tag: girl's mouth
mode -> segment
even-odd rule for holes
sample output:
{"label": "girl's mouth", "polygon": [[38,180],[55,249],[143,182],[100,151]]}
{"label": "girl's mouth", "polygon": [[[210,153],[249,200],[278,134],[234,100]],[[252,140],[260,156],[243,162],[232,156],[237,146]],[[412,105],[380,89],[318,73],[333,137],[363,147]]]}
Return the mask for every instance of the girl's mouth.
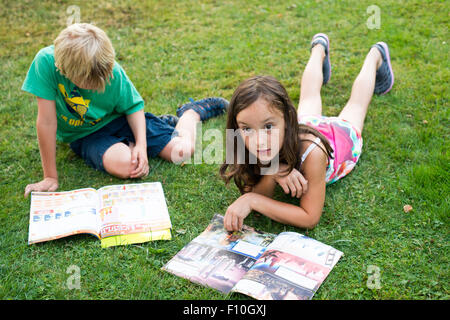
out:
{"label": "girl's mouth", "polygon": [[265,155],[270,154],[271,149],[259,149],[261,150],[257,150],[258,155]]}

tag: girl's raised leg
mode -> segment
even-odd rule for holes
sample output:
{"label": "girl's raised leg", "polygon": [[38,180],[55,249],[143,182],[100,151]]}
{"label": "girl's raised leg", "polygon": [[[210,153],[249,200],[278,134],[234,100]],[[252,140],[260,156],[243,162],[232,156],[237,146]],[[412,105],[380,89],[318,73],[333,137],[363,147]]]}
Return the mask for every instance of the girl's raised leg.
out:
{"label": "girl's raised leg", "polygon": [[323,81],[322,67],[325,56],[325,48],[321,45],[315,45],[311,50],[311,54],[302,76],[301,82],[300,99],[298,109],[298,115],[322,115],[322,103],[320,93]]}
{"label": "girl's raised leg", "polygon": [[367,113],[368,107],[374,92],[377,70],[381,65],[383,61],[380,51],[376,48],[372,47],[366,57],[363,65],[353,84],[350,98],[338,117],[348,121],[361,132],[363,128],[365,118]]}

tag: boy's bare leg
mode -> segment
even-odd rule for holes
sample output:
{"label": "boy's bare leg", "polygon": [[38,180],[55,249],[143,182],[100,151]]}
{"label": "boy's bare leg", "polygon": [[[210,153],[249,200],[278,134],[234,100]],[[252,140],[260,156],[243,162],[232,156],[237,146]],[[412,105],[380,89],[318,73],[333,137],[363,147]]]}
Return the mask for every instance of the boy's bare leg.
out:
{"label": "boy's bare leg", "polygon": [[175,128],[178,133],[178,136],[174,137],[163,149],[158,156],[168,161],[176,163],[180,163],[190,158],[193,153],[194,153],[196,137],[196,127],[198,122],[200,122],[200,115],[193,110],[186,110],[180,118]]}
{"label": "boy's bare leg", "polygon": [[302,76],[301,83],[300,100],[298,110],[298,115],[321,115],[322,111],[322,105],[320,93],[323,81],[322,67],[325,56],[325,48],[321,45],[316,45],[312,48],[310,57]]}
{"label": "boy's bare leg", "polygon": [[373,95],[374,91],[376,76],[376,70],[382,65],[382,57],[378,49],[374,47],[369,52],[366,57],[363,65],[353,84],[350,98],[338,117],[347,120],[361,132],[362,132],[363,127],[369,104]]}
{"label": "boy's bare leg", "polygon": [[[159,156],[168,161],[176,163],[180,163],[190,158],[194,151],[196,135],[196,126],[200,119],[199,114],[192,110],[187,110],[180,118],[175,129],[176,129],[179,135],[173,138],[163,149],[160,153]],[[130,172],[135,169],[131,163],[131,155],[134,144],[127,145],[124,143],[117,143],[108,148],[103,157],[103,164],[106,171],[110,174],[119,178],[126,179],[130,178]]]}
{"label": "boy's bare leg", "polygon": [[131,171],[135,169],[134,167],[135,165],[132,166],[131,161],[131,153],[133,145],[129,146],[124,143],[120,142],[115,144],[108,148],[103,156],[103,165],[107,173],[122,179],[126,179],[130,178]]}

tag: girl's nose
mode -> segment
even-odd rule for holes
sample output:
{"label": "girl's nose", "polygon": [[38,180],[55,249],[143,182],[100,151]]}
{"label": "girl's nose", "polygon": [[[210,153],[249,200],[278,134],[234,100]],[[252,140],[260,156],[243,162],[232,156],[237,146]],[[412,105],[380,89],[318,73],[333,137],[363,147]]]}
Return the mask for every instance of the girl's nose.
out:
{"label": "girl's nose", "polygon": [[262,147],[266,147],[268,144],[268,136],[265,130],[259,130],[257,136],[257,144],[258,148]]}

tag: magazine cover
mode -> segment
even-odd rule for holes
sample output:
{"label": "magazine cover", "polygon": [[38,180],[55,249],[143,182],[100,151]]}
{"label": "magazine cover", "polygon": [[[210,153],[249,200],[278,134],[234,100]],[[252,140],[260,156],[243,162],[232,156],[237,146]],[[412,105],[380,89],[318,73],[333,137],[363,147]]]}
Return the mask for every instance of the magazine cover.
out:
{"label": "magazine cover", "polygon": [[279,234],[269,246],[263,254],[237,284],[233,290],[256,298],[265,300],[272,299],[276,300],[285,299],[293,299],[300,300],[311,299],[320,286],[338,261],[343,253],[327,245],[301,234],[290,232],[284,232]]}
{"label": "magazine cover", "polygon": [[261,232],[244,225],[242,231],[236,232],[227,232],[223,225],[223,216],[216,214],[204,232],[197,237],[176,254],[162,269],[176,275],[187,279],[195,283],[216,289],[224,293],[237,292],[250,296],[256,299],[272,300],[300,300],[311,299],[342,255],[342,252],[311,238],[295,232],[284,232],[277,235]]}
{"label": "magazine cover", "polygon": [[273,240],[276,235],[257,231],[250,227],[244,226],[242,231],[230,233],[225,230],[223,226],[223,216],[216,214],[211,221],[206,230],[187,245],[162,268],[178,276],[186,278],[193,282],[216,289],[224,293],[228,293],[250,268],[254,263],[264,252],[266,248]]}

